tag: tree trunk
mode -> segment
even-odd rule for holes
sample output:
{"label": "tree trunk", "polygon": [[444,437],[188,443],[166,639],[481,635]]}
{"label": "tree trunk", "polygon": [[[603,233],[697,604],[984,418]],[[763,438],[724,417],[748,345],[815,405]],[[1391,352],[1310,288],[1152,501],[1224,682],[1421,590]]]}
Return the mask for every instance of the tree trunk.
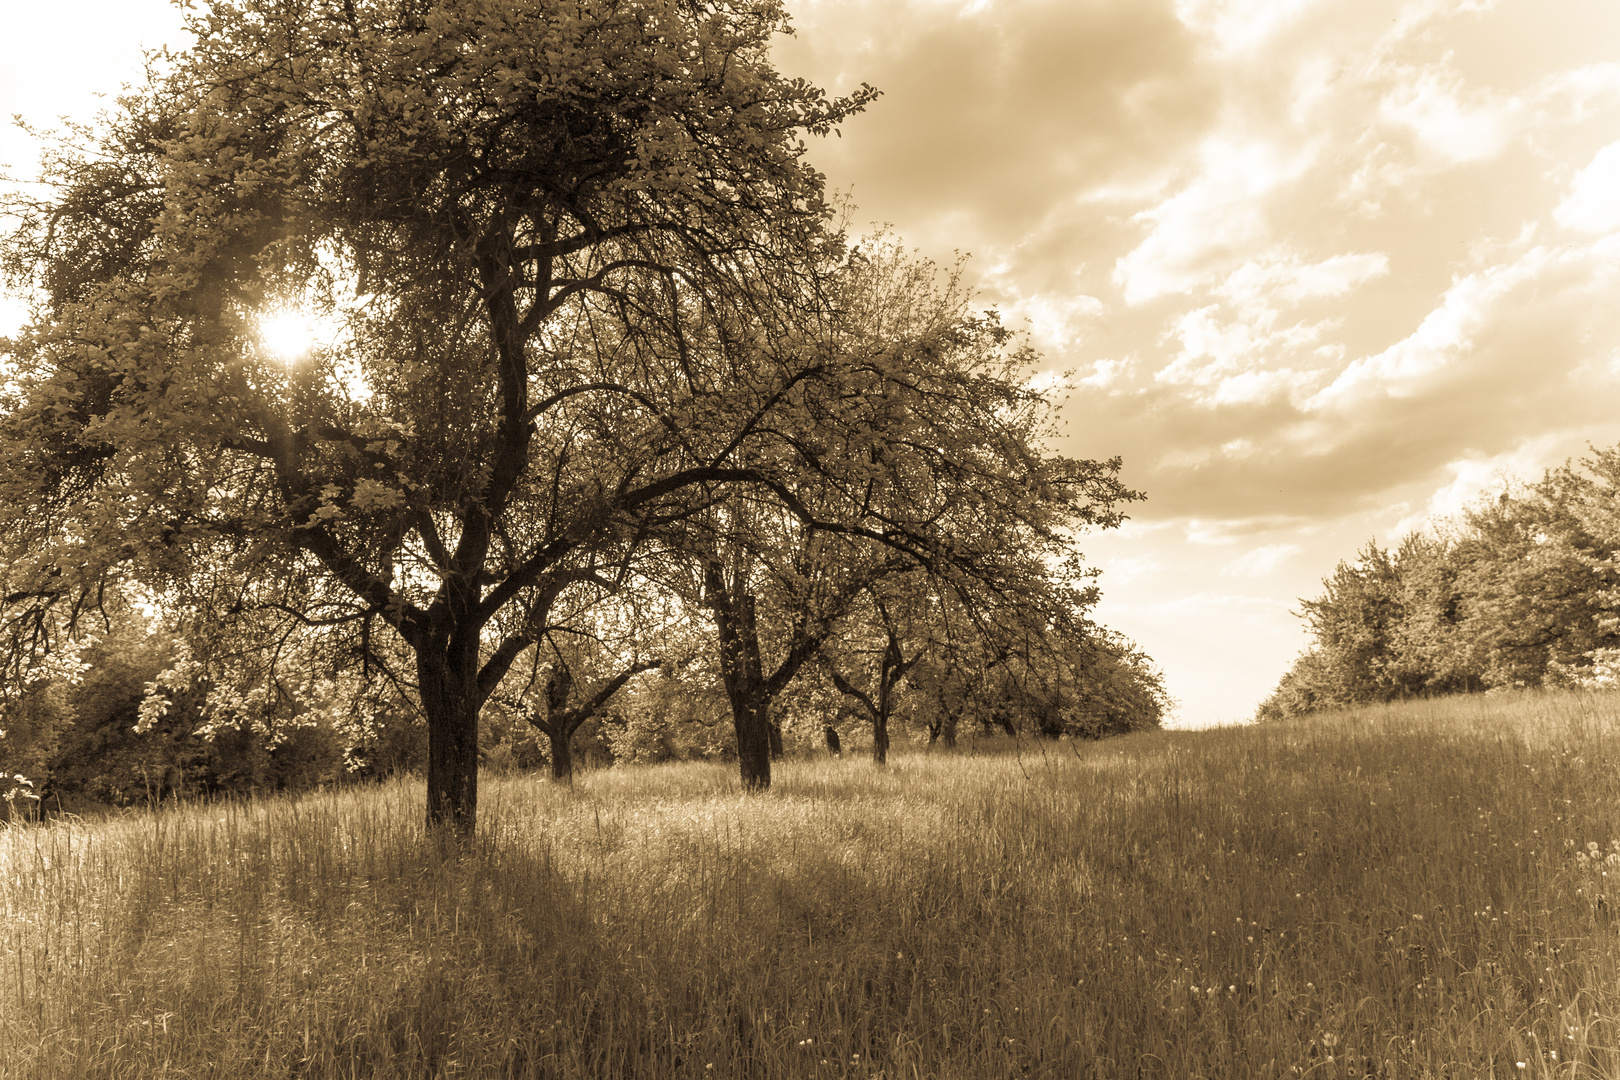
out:
{"label": "tree trunk", "polygon": [[887,716],[880,710],[873,715],[873,761],[879,765],[885,765],[889,746],[889,736],[887,728]]}
{"label": "tree trunk", "polygon": [[[735,648],[722,648],[722,673],[733,715],[741,780],[745,791],[763,791],[771,784],[771,736],[767,700],[764,694],[757,637],[754,633],[752,597],[745,598],[744,630],[736,636]],[[731,662],[726,661],[728,652],[732,654]]]}
{"label": "tree trunk", "polygon": [[555,725],[545,729],[550,743],[551,774],[554,781],[572,783],[573,761],[571,740],[566,733],[560,732]]}
{"label": "tree trunk", "polygon": [[732,710],[742,785],[746,791],[760,791],[769,787],[771,780],[771,733],[755,614],[755,599],[745,593],[734,593],[723,585],[718,567],[711,563],[707,569],[706,599],[713,612],[720,641],[720,663],[722,678]]}
{"label": "tree trunk", "polygon": [[554,780],[571,782],[573,769],[571,741],[572,732],[564,714],[573,684],[573,673],[562,661],[559,653],[559,661],[549,677],[546,688],[546,716],[542,730],[547,734],[550,746],[551,773]]}
{"label": "tree trunk", "polygon": [[756,792],[769,788],[771,781],[771,762],[769,728],[764,702],[741,702],[734,695],[732,700],[741,780],[745,790]]}
{"label": "tree trunk", "polygon": [[475,674],[455,672],[449,663],[430,649],[421,649],[416,653],[420,692],[428,729],[427,798],[427,824],[431,830],[447,826],[457,837],[471,836],[476,823],[478,746],[477,735],[480,704]]}
{"label": "tree trunk", "polygon": [[784,755],[784,745],[780,721],[774,718],[770,718],[767,711],[767,720],[770,756],[774,760],[781,760]]}

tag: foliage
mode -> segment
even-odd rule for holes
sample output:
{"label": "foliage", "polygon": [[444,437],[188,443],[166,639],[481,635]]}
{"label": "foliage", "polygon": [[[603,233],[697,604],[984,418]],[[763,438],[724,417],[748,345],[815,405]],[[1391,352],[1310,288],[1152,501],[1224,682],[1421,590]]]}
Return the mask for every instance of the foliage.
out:
{"label": "foliage", "polygon": [[[5,250],[13,280],[43,283],[42,315],[14,349],[20,376],[4,437],[7,503],[28,510],[6,524],[12,544],[32,552],[19,598],[33,609],[131,575],[174,605],[232,613],[269,580],[297,583],[289,618],[377,623],[407,644],[430,734],[430,815],[466,830],[475,811],[476,714],[515,657],[537,640],[536,609],[696,483],[769,480],[764,457],[742,442],[769,442],[771,400],[815,367],[795,357],[774,368],[714,332],[732,304],[758,304],[824,250],[820,178],[802,163],[802,132],[824,133],[872,96],[836,101],[771,69],[765,49],[786,18],[772,0],[721,5],[522,2],[382,3],[222,0],[189,21],[198,43],[121,104],[94,148],[58,157],[46,201],[13,205],[25,223]],[[328,327],[327,341],[297,364],[284,364],[258,344],[257,319],[293,306]]]}
{"label": "foliage", "polygon": [[[166,60],[95,130],[78,130],[50,163],[42,195],[10,201],[22,225],[0,248],[12,284],[36,290],[36,319],[14,343],[0,438],[0,544],[10,580],[0,610],[9,670],[24,671],[54,647],[50,628],[113,594],[147,596],[197,650],[157,675],[140,723],[157,723],[170,692],[194,694],[202,730],[266,752],[314,739],[366,754],[380,739],[378,715],[425,720],[428,819],[472,834],[487,704],[528,663],[639,589],[679,591],[714,614],[742,774],[752,787],[769,784],[770,707],[870,584],[888,573],[924,571],[959,598],[982,635],[1001,623],[1083,615],[1096,596],[1076,578],[1073,534],[1121,521],[1119,464],[1049,453],[1054,403],[1025,383],[1034,355],[990,313],[975,311],[958,282],[881,238],[851,249],[835,228],[802,139],[827,133],[874,98],[869,87],[837,101],[772,69],[767,46],[788,24],[778,1],[218,0],[189,20],[196,45]],[[548,718],[585,722],[590,697],[658,650],[641,641],[585,680],[564,663],[547,667]],[[319,337],[301,356],[276,355],[264,340],[267,319],[308,318]]]}
{"label": "foliage", "polygon": [[1314,641],[1256,713],[1260,719],[1278,719],[1328,708],[1438,694],[1543,685],[1604,686],[1613,650],[1620,645],[1620,620],[1615,619],[1620,549],[1620,458],[1614,450],[1596,451],[1577,466],[1571,463],[1547,472],[1538,483],[1513,485],[1467,509],[1458,521],[1438,524],[1432,534],[1410,534],[1388,551],[1369,541],[1353,563],[1340,563],[1319,597],[1302,603]]}

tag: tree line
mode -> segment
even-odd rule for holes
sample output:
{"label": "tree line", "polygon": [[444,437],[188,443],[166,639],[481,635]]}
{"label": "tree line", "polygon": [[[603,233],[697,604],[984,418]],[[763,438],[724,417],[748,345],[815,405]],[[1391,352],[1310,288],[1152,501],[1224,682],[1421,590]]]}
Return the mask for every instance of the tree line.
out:
{"label": "tree line", "polygon": [[[571,736],[627,692],[689,703],[719,687],[744,787],[766,788],[792,700],[820,695],[868,724],[881,761],[895,717],[948,741],[961,722],[1094,734],[1158,722],[1163,686],[1140,651],[1088,620],[1097,585],[1073,546],[1084,529],[1115,527],[1138,493],[1119,481],[1120,462],[1056,454],[1056,403],[1028,382],[1036,356],[990,312],[976,310],[954,274],[908,255],[892,238],[850,239],[805,148],[877,98],[870,86],[840,99],[773,69],[768,43],[791,28],[777,0],[585,0],[219,0],[189,18],[195,46],[162,61],[96,125],[63,133],[40,184],[6,200],[17,227],[0,245],[0,268],[35,301],[33,321],[4,347],[7,369],[0,434],[1,709],[82,714],[84,651],[127,635],[132,611],[157,612],[169,640],[166,664],[142,685],[135,735],[195,712],[187,738],[248,731],[275,751],[323,714],[351,755],[404,716],[421,722],[429,822],[465,833],[475,824],[478,767],[492,716],[543,732],[553,766],[565,773]],[[264,320],[287,310],[310,318],[319,340],[296,359],[265,347]]]}
{"label": "tree line", "polygon": [[1593,450],[1589,457],[1548,471],[1535,483],[1514,483],[1464,511],[1460,517],[1408,535],[1388,549],[1369,541],[1352,561],[1340,562],[1319,596],[1301,604],[1313,641],[1257,710],[1257,720],[1277,720],[1325,709],[1406,698],[1535,686],[1612,687],[1620,664],[1620,448]]}

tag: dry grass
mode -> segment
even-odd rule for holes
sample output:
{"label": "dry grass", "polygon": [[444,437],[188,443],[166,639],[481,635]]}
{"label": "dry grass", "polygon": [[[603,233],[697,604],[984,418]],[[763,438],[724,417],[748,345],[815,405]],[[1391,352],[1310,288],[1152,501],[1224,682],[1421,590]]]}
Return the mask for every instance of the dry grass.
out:
{"label": "dry grass", "polygon": [[165,810],[91,824],[61,822],[0,833],[0,1077],[1022,1077],[1620,1077],[1620,867],[1580,862],[1573,852],[1620,837],[1620,699],[1503,695],[1330,716],[1288,727],[1160,734],[997,756],[900,755],[886,771],[859,760],[784,763],[768,796],[741,797],[730,766],[691,765],[587,774],[572,792],[529,778],[487,780],[478,842],[460,854],[441,849],[419,829],[420,788],[407,784],[288,800]]}

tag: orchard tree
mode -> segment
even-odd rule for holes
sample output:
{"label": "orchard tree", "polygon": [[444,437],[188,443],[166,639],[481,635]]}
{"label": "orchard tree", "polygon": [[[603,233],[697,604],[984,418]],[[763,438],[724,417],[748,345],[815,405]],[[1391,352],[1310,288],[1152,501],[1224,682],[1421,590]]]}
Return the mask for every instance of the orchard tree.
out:
{"label": "orchard tree", "polygon": [[[1074,536],[1086,527],[1113,528],[1124,518],[1119,506],[1142,497],[1119,482],[1120,461],[1076,460],[1046,451],[1055,431],[1055,404],[1026,381],[1037,357],[991,313],[974,310],[956,275],[907,255],[881,235],[854,249],[824,286],[833,310],[824,346],[843,379],[792,388],[809,423],[792,434],[800,467],[791,494],[775,491],[779,511],[735,491],[705,517],[684,520],[666,542],[700,567],[702,602],[715,619],[722,668],[738,725],[738,752],[746,787],[769,783],[769,703],[849,619],[863,597],[919,588],[954,595],[982,627],[1023,609],[1078,613],[1097,601],[1074,549]],[[760,618],[765,593],[778,614],[768,636]],[[777,644],[778,665],[766,665],[760,642],[770,635]],[[889,666],[889,694],[908,666],[903,657]]]}
{"label": "orchard tree", "polygon": [[871,723],[873,734],[873,761],[885,765],[890,744],[889,725],[905,677],[928,652],[928,641],[920,635],[906,633],[915,625],[927,623],[934,599],[922,574],[915,573],[874,580],[864,591],[860,633],[846,633],[823,662],[830,680],[841,695],[853,700]]}
{"label": "orchard tree", "polygon": [[[728,484],[788,494],[803,460],[790,433],[805,427],[799,387],[840,378],[819,344],[817,269],[838,261],[819,176],[802,161],[804,134],[824,134],[873,98],[871,89],[838,101],[771,68],[767,45],[788,23],[777,0],[579,0],[219,0],[189,19],[194,47],[164,60],[103,122],[49,162],[42,197],[11,200],[21,224],[2,249],[11,284],[35,290],[36,318],[13,344],[0,450],[1,534],[12,560],[7,619],[18,627],[131,579],[180,607],[204,603],[192,589],[198,567],[224,568],[225,591],[288,576],[315,582],[304,591],[405,642],[429,733],[427,817],[465,834],[474,827],[479,708],[542,629],[529,615],[558,582]],[[304,320],[311,340],[276,351],[266,331]]]}
{"label": "orchard tree", "polygon": [[1615,567],[1608,561],[1614,550],[1589,532],[1577,510],[1593,480],[1566,467],[1548,472],[1540,482],[1484,500],[1464,512],[1466,531],[1455,550],[1461,592],[1460,633],[1486,686],[1539,685],[1552,664],[1574,666],[1587,652],[1620,644],[1620,639],[1607,624],[1603,595],[1615,582]]}
{"label": "orchard tree", "polygon": [[859,594],[870,581],[901,561],[899,554],[865,536],[836,530],[807,511],[808,522],[747,496],[735,495],[670,536],[671,583],[678,593],[712,620],[719,674],[731,710],[742,784],[749,789],[762,789],[770,784],[771,761],[783,753],[780,722],[772,716],[772,705],[842,624]]}
{"label": "orchard tree", "polygon": [[574,767],[572,740],[585,722],[599,715],[609,702],[639,674],[657,668],[684,664],[695,651],[687,639],[690,632],[685,615],[626,564],[615,581],[599,577],[579,580],[550,600],[541,640],[513,668],[495,700],[547,737],[552,778],[571,783]]}

